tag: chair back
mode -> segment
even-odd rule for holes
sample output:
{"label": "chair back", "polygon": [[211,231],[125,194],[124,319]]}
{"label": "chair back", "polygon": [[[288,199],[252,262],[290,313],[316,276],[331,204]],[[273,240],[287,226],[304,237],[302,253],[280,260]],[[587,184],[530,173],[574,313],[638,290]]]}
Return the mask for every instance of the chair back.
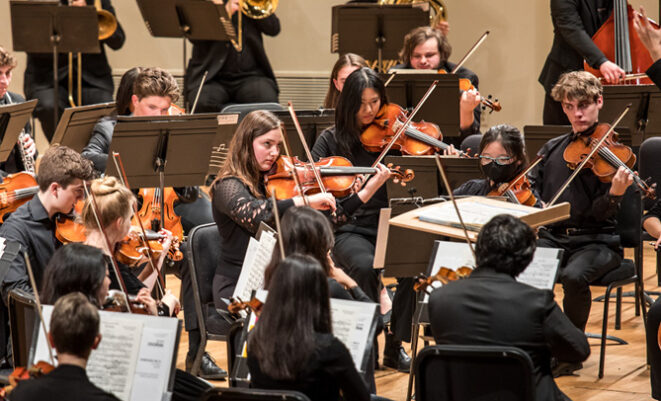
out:
{"label": "chair back", "polygon": [[479,146],[482,138],[482,134],[474,134],[468,136],[461,142],[460,149],[461,151],[466,152],[470,149],[470,156],[479,155]]}
{"label": "chair back", "polygon": [[38,319],[38,314],[35,299],[33,295],[21,289],[12,289],[9,293],[8,300],[9,320],[12,344],[13,361],[15,367],[20,366],[24,367],[28,365],[29,353],[35,331],[35,323]]}
{"label": "chair back", "polygon": [[252,111],[256,110],[279,111],[284,110],[283,106],[277,103],[271,102],[264,103],[255,103],[233,104],[229,105],[225,107],[221,110],[221,114],[226,114],[239,113],[239,118],[238,122],[240,123],[245,116]]}
{"label": "chair back", "polygon": [[529,355],[521,349],[514,347],[466,345],[439,345],[424,348],[415,359],[416,401],[490,400],[527,401],[534,400],[535,392],[532,361]]}
{"label": "chair back", "polygon": [[202,398],[202,401],[310,401],[310,399],[305,395],[299,392],[293,391],[284,391],[251,389],[229,388],[220,388],[216,387],[206,391]]}
{"label": "chair back", "polygon": [[635,185],[631,185],[627,190],[622,198],[617,218],[617,224],[616,231],[620,237],[620,243],[623,248],[636,248],[640,247],[642,239],[642,222],[643,202],[641,198],[641,193]]}
{"label": "chair back", "polygon": [[206,331],[206,304],[213,303],[212,284],[216,269],[220,259],[221,251],[221,238],[219,232],[215,223],[207,223],[196,227],[191,230],[188,237],[187,255],[193,292],[195,303],[196,312],[201,331]]}
{"label": "chair back", "polygon": [[[653,183],[658,183],[656,190],[657,198],[661,198],[661,159],[659,156],[661,153],[661,137],[650,137],[643,141],[639,149],[638,166],[638,171],[641,178],[644,179],[651,178],[650,184]],[[645,198],[645,209],[649,209],[655,201]]]}

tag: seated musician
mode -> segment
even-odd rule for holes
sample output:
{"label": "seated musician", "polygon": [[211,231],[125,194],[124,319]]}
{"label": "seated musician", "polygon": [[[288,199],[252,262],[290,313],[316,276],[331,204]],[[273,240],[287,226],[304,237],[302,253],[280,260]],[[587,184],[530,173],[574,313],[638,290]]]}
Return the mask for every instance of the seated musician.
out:
{"label": "seated musician", "polygon": [[[500,124],[492,127],[482,135],[478,153],[480,158],[480,170],[486,178],[469,180],[453,191],[454,195],[466,195],[485,196],[502,185],[508,183],[518,176],[526,167],[528,161],[523,136],[517,128],[506,124]],[[541,207],[541,203],[537,202],[536,206]]]}
{"label": "seated musician", "polygon": [[[324,131],[316,141],[311,152],[314,159],[331,156],[344,156],[355,166],[370,167],[378,159],[378,154],[366,150],[360,141],[361,133],[374,122],[380,109],[388,103],[384,84],[379,75],[369,68],[362,68],[350,74],[345,83],[338,102],[335,117],[335,126]],[[348,273],[374,302],[379,303],[379,271],[373,268],[373,262],[378,222],[378,214],[380,209],[388,206],[388,197],[384,184],[389,175],[372,177],[365,185],[371,185],[377,192],[368,198],[361,198],[363,203],[353,215],[349,222],[336,229],[333,257],[339,267]],[[401,345],[401,340],[408,341],[410,337],[410,319],[412,311],[409,305],[412,298],[412,281],[408,287],[400,281],[393,303],[391,326],[392,333],[387,333],[384,354],[384,365],[404,371],[409,371],[410,359]],[[390,152],[399,156],[399,150]]]}
{"label": "seated musician", "polygon": [[[585,330],[592,302],[589,284],[620,265],[623,254],[618,237],[615,233],[615,216],[627,187],[633,182],[633,178],[625,169],[620,167],[610,183],[604,183],[590,170],[584,170],[569,185],[559,198],[557,202],[569,202],[571,206],[571,217],[567,220],[540,229],[538,246],[561,248],[565,251],[559,277],[564,289],[563,310],[575,326],[581,330]],[[563,155],[565,148],[575,140],[586,141],[594,131],[598,121],[599,112],[603,105],[602,86],[598,79],[588,72],[578,71],[564,74],[552,90],[553,98],[560,102],[572,126],[572,132],[553,139],[546,143],[538,153],[544,158],[530,174],[531,184],[543,202],[549,202],[556,194],[573,171],[568,167]],[[561,359],[555,374],[559,375],[570,374],[583,366],[579,363],[564,363]]]}
{"label": "seated musician", "polygon": [[[537,401],[568,400],[554,382],[551,373],[551,357],[579,363],[587,359],[590,349],[586,337],[563,313],[553,299],[553,291],[541,290],[518,282],[514,279],[531,263],[536,246],[533,229],[520,220],[510,215],[498,215],[489,221],[479,233],[475,249],[477,267],[467,279],[452,282],[433,291],[428,303],[432,332],[437,344],[493,345],[518,347],[527,352],[533,361]],[[486,376],[480,380],[490,380]]]}
{"label": "seated musician", "polygon": [[274,272],[267,299],[262,309],[258,320],[248,339],[248,363],[252,386],[258,388],[301,391],[312,400],[340,400],[340,390],[344,400],[369,400],[370,396],[366,384],[356,369],[352,357],[344,344],[333,335],[330,312],[328,283],[327,276],[318,261],[310,256],[294,254],[287,257]]}
{"label": "seated musician", "polygon": [[[0,228],[0,237],[20,243],[23,250],[27,252],[38,285],[40,285],[47,263],[59,245],[54,235],[56,214],[61,213],[66,214],[72,211],[75,203],[84,197],[84,181],[93,178],[94,171],[91,163],[66,146],[53,146],[46,151],[41,160],[37,181],[40,191],[28,202],[14,211]],[[17,287],[32,294],[25,263],[22,257],[16,257],[8,271],[3,275],[0,290],[4,302],[6,302],[10,290]]]}
{"label": "seated musician", "polygon": [[[214,41],[194,40],[192,54],[186,70],[185,78],[186,97],[192,108],[199,88],[203,84],[197,104],[195,112],[219,112],[228,104],[241,103],[278,102],[278,87],[275,76],[263,46],[263,35],[276,36],[280,31],[280,20],[273,14],[265,18],[255,19],[243,16],[242,27],[242,51],[238,52],[228,41]],[[219,5],[225,3],[225,7],[232,20],[235,30],[238,29],[239,0],[212,0]],[[208,73],[204,82],[202,80],[206,70]]]}
{"label": "seated musician", "polygon": [[[449,73],[457,66],[448,61],[452,49],[447,37],[438,30],[423,26],[414,29],[405,36],[403,46],[399,53],[400,60],[404,63],[393,67],[394,69],[410,68],[435,72],[442,69]],[[476,74],[462,66],[456,73],[461,78],[468,78],[476,89],[462,92],[460,99],[460,129],[461,137],[479,133],[481,110],[479,106],[481,98],[478,90],[479,80]]]}
{"label": "seated musician", "polygon": [[[81,217],[86,234],[85,244],[101,249],[108,258],[114,258],[121,274],[128,293],[140,297],[148,296],[157,280],[157,274],[151,268],[150,264],[144,264],[143,270],[136,276],[132,268],[119,261],[115,255],[108,255],[108,240],[111,249],[116,251],[131,229],[131,219],[133,215],[133,205],[136,201],[132,192],[124,186],[114,177],[107,176],[99,179],[93,180],[90,185],[90,194],[95,196],[86,201]],[[165,293],[158,306],[158,314],[166,316],[176,316],[180,308],[178,299],[171,294],[168,289]],[[159,240],[164,250],[170,249],[172,235],[166,230],[161,230],[163,238]],[[162,252],[157,260],[154,260],[154,267],[160,271],[168,252]],[[113,283],[112,288],[122,289],[114,273],[110,276]],[[96,204],[99,221],[102,227],[98,225],[92,206],[92,200]],[[153,308],[150,312],[157,312]]]}
{"label": "seated musician", "polygon": [[[77,98],[77,94],[69,92],[67,86],[69,78],[76,80],[78,76],[77,65],[77,57],[74,52],[73,71],[73,77],[69,77],[69,66],[67,53],[60,53],[58,57],[58,76],[59,80],[58,95],[58,111],[60,116],[65,108],[71,106],[67,100],[68,94],[72,95],[77,104],[88,105],[112,101],[114,87],[111,68],[106,55],[106,46],[114,50],[118,50],[123,46],[125,39],[125,34],[118,20],[116,31],[109,37],[99,42],[100,53],[86,53],[82,55],[82,100]],[[28,53],[24,81],[25,94],[28,99],[39,99],[34,114],[39,120],[46,137],[50,143],[55,132],[57,121],[53,121],[54,108],[53,67],[53,55],[46,53]],[[72,6],[93,6],[96,0],[60,0],[61,5],[69,3]],[[109,0],[100,0],[101,8],[116,17],[114,8]],[[74,93],[78,88],[74,83]]]}
{"label": "seated musician", "polygon": [[52,372],[39,378],[21,381],[8,397],[13,401],[44,400],[63,400],[82,399],[92,401],[119,401],[117,397],[99,388],[90,381],[86,373],[87,362],[92,351],[98,347],[102,339],[100,332],[100,318],[95,306],[82,294],[78,292],[72,292],[62,297],[56,302],[52,312],[48,340],[56,352],[58,365]]}
{"label": "seated musician", "polygon": [[[11,83],[13,70],[17,65],[17,59],[8,51],[0,45],[0,106],[25,102],[25,99],[19,94],[8,90]],[[34,158],[36,151],[36,147],[31,136],[31,127],[28,121],[25,127],[25,134],[18,141],[22,141],[22,145],[17,144],[12,151],[5,162],[0,163],[0,170],[5,173],[14,173],[26,170],[21,157],[19,146],[22,146],[27,157]],[[3,137],[0,137],[1,142]]]}
{"label": "seated musician", "polygon": [[354,71],[362,67],[367,67],[367,64],[363,57],[353,53],[348,53],[341,55],[334,65],[330,77],[329,87],[324,101],[323,108],[330,109],[336,109],[340,93],[348,76]]}

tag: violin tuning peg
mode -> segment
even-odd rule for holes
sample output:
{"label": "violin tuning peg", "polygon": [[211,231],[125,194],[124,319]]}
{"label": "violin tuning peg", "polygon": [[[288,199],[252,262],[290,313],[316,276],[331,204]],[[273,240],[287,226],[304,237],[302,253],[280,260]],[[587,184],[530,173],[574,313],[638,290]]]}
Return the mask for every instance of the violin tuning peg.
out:
{"label": "violin tuning peg", "polygon": [[487,99],[490,99],[488,100],[492,99],[493,96],[490,94],[487,96]]}
{"label": "violin tuning peg", "polygon": [[399,183],[399,181],[400,183],[399,178],[394,178],[393,181],[395,183]]}

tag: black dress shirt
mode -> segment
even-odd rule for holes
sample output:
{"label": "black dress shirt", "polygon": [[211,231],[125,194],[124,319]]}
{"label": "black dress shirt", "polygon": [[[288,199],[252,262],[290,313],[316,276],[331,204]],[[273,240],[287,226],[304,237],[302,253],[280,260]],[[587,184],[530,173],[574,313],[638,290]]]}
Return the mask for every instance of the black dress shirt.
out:
{"label": "black dress shirt", "polygon": [[31,401],[35,400],[64,401],[118,401],[119,399],[114,395],[99,388],[89,381],[85,369],[74,365],[60,365],[50,373],[37,379],[27,380],[20,382],[16,388],[12,391],[9,397],[10,401]]}
{"label": "black dress shirt", "polygon": [[317,346],[315,351],[310,357],[306,365],[299,370],[300,374],[295,381],[286,381],[273,379],[265,372],[261,370],[257,359],[248,351],[248,357],[247,361],[251,376],[251,384],[256,388],[300,391],[305,394],[313,401],[336,401],[340,399],[338,392],[342,391],[343,399],[352,401],[369,400],[370,396],[366,385],[356,368],[349,352],[342,342],[331,334],[322,334],[316,333]]}
{"label": "black dress shirt", "polygon": [[[615,218],[622,197],[609,195],[610,183],[604,183],[589,169],[583,169],[575,178],[561,196],[556,203],[569,202],[571,206],[569,219],[549,226],[553,230],[568,228],[579,228],[583,230],[599,230],[605,233],[614,231],[615,225]],[[533,169],[529,175],[532,187],[540,196],[542,201],[549,202],[573,172],[568,166],[563,156],[564,150],[577,134],[570,133],[555,138],[547,142],[537,154],[543,156],[542,161]],[[582,134],[589,135],[594,129],[594,127]]]}
{"label": "black dress shirt", "polygon": [[[48,214],[40,200],[37,194],[30,201],[17,209],[0,227],[0,237],[21,243],[22,250],[27,252],[35,276],[36,284],[40,286],[45,268],[52,255],[61,244],[55,237],[54,231],[55,227],[54,219],[49,218]],[[9,291],[14,288],[19,288],[31,293],[33,292],[29,280],[24,259],[20,254],[14,260],[7,271],[0,271],[1,291],[3,302],[7,301]]]}

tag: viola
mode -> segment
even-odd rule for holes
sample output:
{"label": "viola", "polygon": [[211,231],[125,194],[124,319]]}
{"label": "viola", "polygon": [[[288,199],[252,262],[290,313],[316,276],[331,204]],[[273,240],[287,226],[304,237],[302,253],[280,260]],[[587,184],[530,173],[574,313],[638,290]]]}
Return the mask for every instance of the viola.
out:
{"label": "viola", "polygon": [[[401,125],[403,125],[406,119],[406,113],[401,107],[393,103],[389,103],[382,106],[377,114],[375,119],[363,132],[360,137],[360,141],[366,149],[371,152],[378,152],[386,147]],[[442,141],[442,134],[438,126],[434,124],[422,121],[418,123],[411,122],[407,127],[403,135],[398,138],[393,147],[408,155],[427,155],[436,153],[437,150],[450,148],[447,144]],[[462,156],[466,154],[459,151]]]}
{"label": "viola", "polygon": [[[174,203],[178,200],[178,196],[172,187],[165,187],[163,193],[163,203],[161,204],[160,188],[141,188],[138,195],[142,197],[142,206],[136,216],[146,226],[157,232],[162,228],[169,230],[179,240],[183,239],[183,228],[180,217],[174,213]],[[136,220],[131,225],[139,226]],[[161,216],[163,216],[163,223],[161,226]]]}
{"label": "viola", "polygon": [[[614,0],[614,10],[606,21],[592,37],[593,42],[604,54],[606,58],[618,65],[627,73],[644,74],[653,63],[651,56],[638,36],[633,25],[633,21],[636,17],[632,6],[628,4],[626,0]],[[594,69],[584,62],[584,69],[598,77],[602,77],[600,70]],[[634,84],[650,85],[654,83],[648,78],[638,78],[634,79]],[[653,26],[658,29],[660,25],[650,21]]]}
{"label": "viola", "polygon": [[[634,183],[640,188],[644,195],[651,199],[656,199],[654,185],[650,186],[636,174],[631,169],[636,161],[636,157],[631,148],[618,142],[618,137],[617,133],[613,131],[585,165],[586,168],[590,168],[601,182],[610,182],[617,171],[619,167],[624,167],[633,177]],[[607,134],[611,126],[605,122],[597,125],[592,134],[586,137],[579,137],[568,145],[563,154],[564,159],[572,169],[576,168],[588,155],[603,136]]]}
{"label": "viola", "polygon": [[[267,193],[275,192],[276,199],[289,199],[296,196],[321,192],[309,163],[304,163],[295,157],[291,158],[283,155],[275,163],[271,173],[265,177]],[[315,168],[320,173],[325,189],[336,197],[343,197],[349,195],[354,187],[358,175],[377,173],[377,168],[367,167],[354,167],[348,159],[338,156],[333,156],[320,159],[314,164]],[[414,172],[409,169],[402,172],[400,168],[388,165],[393,180],[404,185],[414,178]],[[302,195],[299,190],[293,177],[295,171],[303,193]]]}
{"label": "viola", "polygon": [[33,174],[26,172],[20,172],[6,176],[0,186],[0,223],[2,223],[5,215],[14,211],[23,204],[29,201],[39,190],[36,180]]}

